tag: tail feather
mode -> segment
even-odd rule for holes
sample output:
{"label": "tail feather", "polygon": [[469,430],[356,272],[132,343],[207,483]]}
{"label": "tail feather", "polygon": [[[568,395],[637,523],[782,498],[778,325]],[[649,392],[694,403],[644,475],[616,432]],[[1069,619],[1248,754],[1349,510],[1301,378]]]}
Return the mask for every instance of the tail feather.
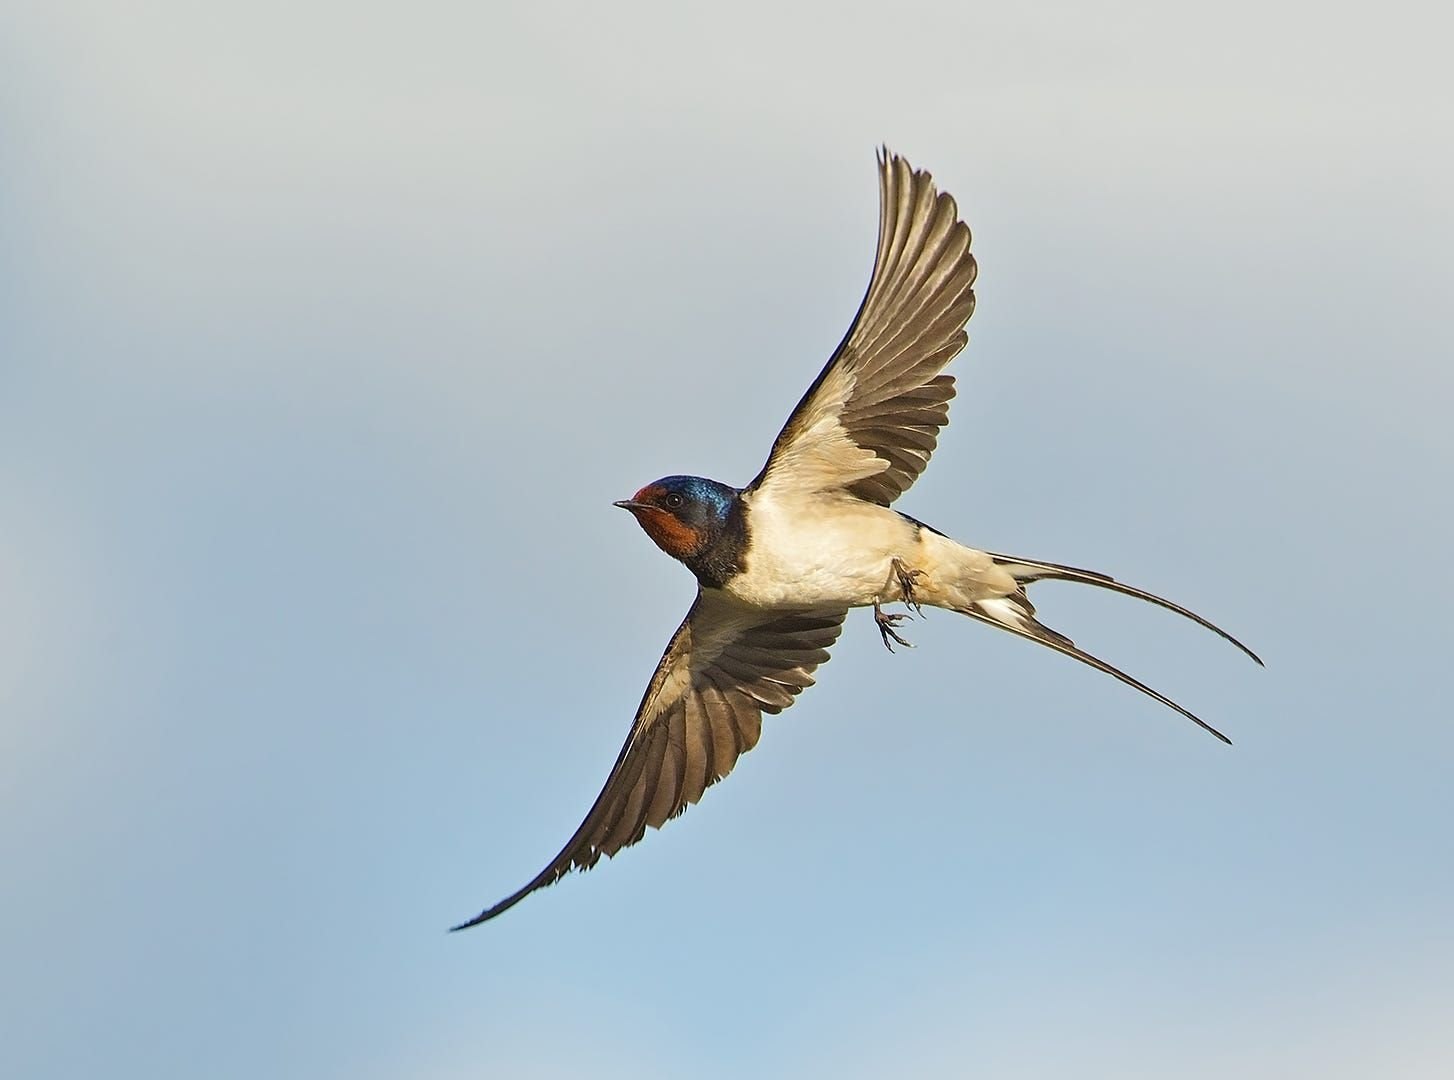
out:
{"label": "tail feather", "polygon": [[[1160,596],[1122,583],[1105,574],[1064,565],[987,552],[998,567],[1007,571],[1022,586],[1044,580],[1062,580],[1086,584],[1125,594],[1172,611],[1215,633],[1236,647],[1260,666],[1265,666],[1258,655],[1231,634],[1194,612]],[[1033,607],[1028,611],[1033,616]]]}
{"label": "tail feather", "polygon": [[1099,658],[1077,647],[1071,639],[1049,628],[1034,618],[1027,599],[1022,592],[1015,595],[976,601],[966,608],[957,608],[961,613],[1042,644],[1102,672],[1110,675],[1177,712],[1230,746],[1231,739],[1174,701]]}

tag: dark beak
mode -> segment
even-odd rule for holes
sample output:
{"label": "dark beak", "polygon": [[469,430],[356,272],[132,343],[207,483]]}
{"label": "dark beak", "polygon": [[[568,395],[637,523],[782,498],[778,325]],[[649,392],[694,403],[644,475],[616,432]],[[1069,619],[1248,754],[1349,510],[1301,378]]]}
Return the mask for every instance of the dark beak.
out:
{"label": "dark beak", "polygon": [[630,511],[642,510],[651,508],[650,504],[628,499],[615,501],[612,505]]}

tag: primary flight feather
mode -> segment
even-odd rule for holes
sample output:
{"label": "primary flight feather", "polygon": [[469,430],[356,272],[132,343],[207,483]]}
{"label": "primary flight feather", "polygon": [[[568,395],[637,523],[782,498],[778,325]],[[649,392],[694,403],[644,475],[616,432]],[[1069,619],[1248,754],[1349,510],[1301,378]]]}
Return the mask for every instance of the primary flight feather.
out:
{"label": "primary flight feather", "polygon": [[1117,591],[1170,609],[1217,633],[1260,664],[1253,651],[1214,624],[1175,603],[1093,571],[970,548],[889,507],[924,470],[947,418],[955,380],[941,372],[967,343],[964,327],[974,310],[975,258],[952,196],[937,191],[930,175],[885,150],[879,157],[880,227],[873,273],[863,301],[846,336],[790,416],[759,475],[743,489],[694,476],[668,476],[619,502],[660,548],[686,565],[698,579],[698,596],[661,658],[607,781],[579,828],[553,860],[532,880],[455,930],[488,921],[573,869],[587,869],[685,810],[757,743],[763,715],[787,709],[827,659],[850,607],[870,607],[885,645],[908,644],[897,632],[906,615],[882,610],[889,603],[945,608],[1028,638],[1113,676],[1185,716],[1225,742],[1226,737],[1181,706],[1040,623],[1025,587],[1045,579],[1078,582]]}

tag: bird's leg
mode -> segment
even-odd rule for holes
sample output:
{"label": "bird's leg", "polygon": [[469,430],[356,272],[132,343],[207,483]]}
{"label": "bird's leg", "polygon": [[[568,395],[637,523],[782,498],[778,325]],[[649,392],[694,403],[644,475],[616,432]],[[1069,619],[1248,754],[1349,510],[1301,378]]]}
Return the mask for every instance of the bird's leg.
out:
{"label": "bird's leg", "polygon": [[894,651],[893,641],[911,649],[913,644],[900,636],[894,628],[909,618],[906,614],[888,613],[883,611],[879,600],[875,599],[873,606],[874,618],[882,637],[883,642],[890,652]]}
{"label": "bird's leg", "polygon": [[[922,609],[914,594],[916,580],[924,576],[923,571],[910,568],[901,560],[896,557],[891,560],[891,572],[885,588],[886,593],[893,584],[897,583],[903,601],[922,616]],[[882,611],[880,597],[873,603],[874,617],[886,648],[893,652],[893,642],[912,648],[912,644],[897,633],[895,628],[909,618],[908,614],[892,614]]]}
{"label": "bird's leg", "polygon": [[903,601],[906,605],[911,607],[922,617],[922,607],[915,597],[915,584],[918,579],[926,576],[922,570],[910,568],[900,559],[896,557],[891,560],[892,570],[901,590]]}

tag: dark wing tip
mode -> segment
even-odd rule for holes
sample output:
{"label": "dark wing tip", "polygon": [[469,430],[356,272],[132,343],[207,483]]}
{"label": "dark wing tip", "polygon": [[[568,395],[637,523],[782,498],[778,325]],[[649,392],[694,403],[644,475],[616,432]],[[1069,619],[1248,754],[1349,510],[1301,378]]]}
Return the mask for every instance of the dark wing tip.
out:
{"label": "dark wing tip", "polygon": [[447,932],[453,933],[479,925],[500,913],[506,908],[498,905],[485,910],[473,918],[450,927]]}
{"label": "dark wing tip", "polygon": [[473,918],[450,927],[448,932],[453,933],[470,928],[488,921],[510,909],[531,893],[553,881],[549,869],[529,884],[492,906],[484,910]]}

